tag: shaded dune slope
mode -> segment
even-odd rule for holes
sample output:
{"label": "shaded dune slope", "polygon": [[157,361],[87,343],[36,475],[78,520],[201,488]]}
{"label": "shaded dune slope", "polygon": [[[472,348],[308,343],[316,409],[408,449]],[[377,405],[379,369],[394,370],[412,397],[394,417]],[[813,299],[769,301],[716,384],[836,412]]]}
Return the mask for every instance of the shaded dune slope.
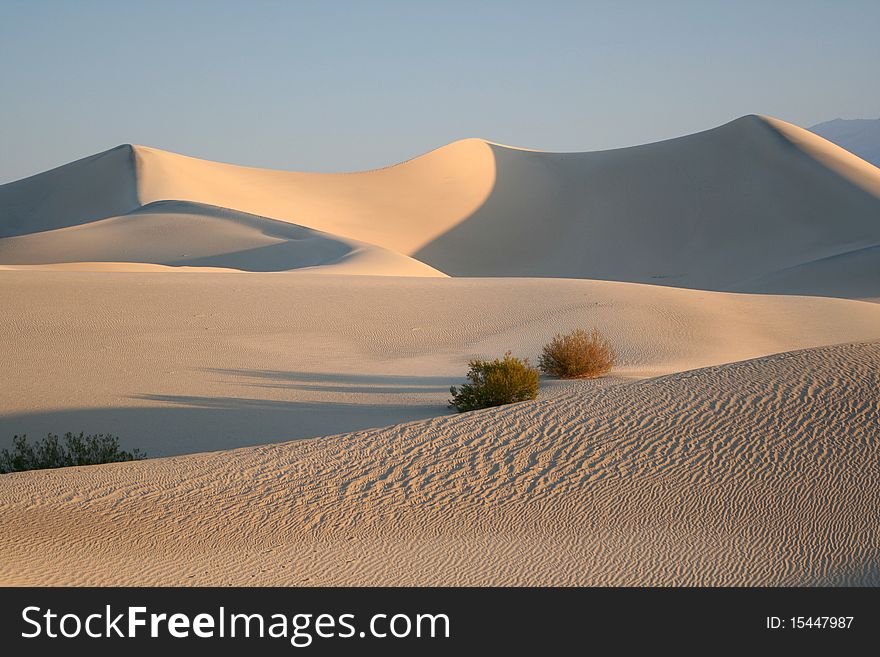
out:
{"label": "shaded dune slope", "polygon": [[772,294],[808,294],[831,297],[858,299],[880,303],[880,245],[857,249],[815,260],[771,273],[739,285],[740,289]]}
{"label": "shaded dune slope", "polygon": [[536,402],[321,439],[137,463],[37,472],[0,478],[0,578],[4,583],[153,584],[690,584],[717,585],[880,584],[880,396],[880,344],[866,343],[807,350],[603,388],[589,395],[573,393],[550,402]]}
{"label": "shaded dune slope", "polygon": [[22,235],[76,225],[130,212],[140,206],[133,146],[122,145],[105,152],[94,155],[18,181],[0,185],[0,238]]}
{"label": "shaded dune slope", "polygon": [[[474,215],[416,253],[415,257],[434,264],[450,275],[522,275],[579,277],[640,282],[706,289],[739,289],[749,279],[847,251],[880,244],[880,171],[837,147],[792,125],[760,117],[746,117],[712,130],[659,143],[604,152],[561,154],[521,151],[493,145],[498,175],[493,193]],[[477,246],[491,242],[494,248],[483,251]]]}

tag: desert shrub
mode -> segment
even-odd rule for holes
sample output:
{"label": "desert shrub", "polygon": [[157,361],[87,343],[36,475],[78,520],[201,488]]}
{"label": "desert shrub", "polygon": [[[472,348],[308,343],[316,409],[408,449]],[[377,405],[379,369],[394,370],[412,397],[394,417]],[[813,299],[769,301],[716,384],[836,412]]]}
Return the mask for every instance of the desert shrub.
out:
{"label": "desert shrub", "polygon": [[544,374],[563,378],[592,378],[604,375],[612,369],[615,358],[615,352],[609,341],[594,327],[591,331],[577,329],[565,335],[558,334],[544,347],[539,362],[539,367]]}
{"label": "desert shrub", "polygon": [[32,444],[28,442],[26,435],[16,435],[13,439],[13,451],[3,449],[0,453],[0,473],[7,473],[38,469],[57,468],[71,466],[89,465],[146,459],[145,454],[137,450],[130,452],[119,449],[119,438],[109,434],[86,435],[82,432],[78,435],[68,432],[63,436],[63,444],[57,435],[49,433],[46,438]]}
{"label": "desert shrub", "polygon": [[462,412],[534,399],[537,395],[539,384],[539,374],[536,368],[530,365],[527,359],[517,359],[507,352],[502,360],[496,359],[492,361],[478,360],[470,361],[467,376],[469,382],[457,387],[453,385],[450,389],[452,397],[448,405]]}

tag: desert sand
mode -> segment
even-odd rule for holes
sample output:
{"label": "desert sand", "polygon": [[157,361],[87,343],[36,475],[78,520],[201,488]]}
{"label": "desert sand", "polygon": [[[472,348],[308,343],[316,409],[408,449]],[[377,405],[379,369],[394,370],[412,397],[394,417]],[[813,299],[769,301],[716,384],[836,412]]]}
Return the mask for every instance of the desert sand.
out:
{"label": "desert sand", "polygon": [[[811,133],[770,117],[748,116],[704,133],[632,148],[592,153],[545,153],[468,138],[383,170],[343,174],[292,173],[209,162],[141,146],[124,146],[0,187],[0,332],[3,339],[0,447],[16,433],[111,432],[154,457],[144,462],[0,475],[0,582],[8,584],[880,584],[880,458],[880,169]],[[448,387],[462,380],[468,359],[512,352],[535,360],[549,336],[580,326],[597,326],[612,339],[620,358],[611,376],[592,381],[544,381],[537,401],[460,415],[447,410]]]}
{"label": "desert sand", "polygon": [[[4,392],[0,432],[7,444],[16,432],[37,436],[69,427],[120,434],[125,448],[140,448],[155,456],[229,448],[295,438],[308,438],[448,414],[449,385],[460,383],[469,358],[495,356],[510,348],[536,362],[542,345],[556,332],[580,325],[597,326],[610,337],[620,355],[613,379],[643,378],[813,346],[880,338],[880,304],[830,298],[721,293],[607,281],[486,278],[413,278],[266,274],[1,271],[0,304],[7,311],[1,325],[8,349],[0,367],[0,377],[16,384]],[[596,383],[546,380],[541,393],[547,398],[574,387],[588,392]]]}
{"label": "desert sand", "polygon": [[802,351],[564,395],[558,398],[326,438],[135,463],[4,475],[1,577],[5,583],[80,584],[438,584],[564,584],[719,585],[880,584],[880,495],[877,394],[880,347],[876,342]]}

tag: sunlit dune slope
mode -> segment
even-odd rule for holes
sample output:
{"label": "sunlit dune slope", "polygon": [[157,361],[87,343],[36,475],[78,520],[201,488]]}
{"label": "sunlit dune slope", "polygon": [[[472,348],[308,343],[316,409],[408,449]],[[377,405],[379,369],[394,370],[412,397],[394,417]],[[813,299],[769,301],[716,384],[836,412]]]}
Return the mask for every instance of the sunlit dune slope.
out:
{"label": "sunlit dune slope", "polygon": [[142,202],[170,199],[187,200],[238,209],[260,215],[293,222],[326,232],[375,244],[409,255],[470,216],[480,207],[492,190],[495,174],[493,151],[483,140],[470,139],[456,142],[401,164],[371,171],[343,174],[318,174],[265,170],[206,161],[140,146],[133,147],[138,169],[138,191]]}

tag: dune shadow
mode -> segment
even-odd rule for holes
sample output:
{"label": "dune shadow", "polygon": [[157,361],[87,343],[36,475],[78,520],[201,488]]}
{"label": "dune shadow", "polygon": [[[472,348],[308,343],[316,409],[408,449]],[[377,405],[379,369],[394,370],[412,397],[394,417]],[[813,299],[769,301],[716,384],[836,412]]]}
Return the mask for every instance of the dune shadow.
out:
{"label": "dune shadow", "polygon": [[170,266],[209,267],[229,268],[243,271],[260,272],[281,272],[333,264],[352,252],[352,248],[342,241],[316,234],[306,239],[293,240],[220,254],[171,260],[160,263]]}
{"label": "dune shadow", "polygon": [[364,375],[347,373],[321,373],[302,371],[261,370],[208,368],[201,371],[251,380],[244,385],[263,388],[280,388],[319,392],[373,394],[398,394],[402,393],[425,394],[447,392],[450,386],[458,382],[457,377],[439,376],[369,374]]}
{"label": "dune shadow", "polygon": [[451,412],[441,403],[384,405],[270,400],[238,397],[206,397],[181,395],[145,394],[136,398],[153,405],[51,410],[0,416],[0,447],[10,447],[14,434],[26,434],[32,438],[44,437],[49,432],[61,434],[68,431],[95,433],[112,433],[119,436],[123,449],[141,449],[152,457],[220,450],[276,442],[305,439],[378,427],[439,416]]}

